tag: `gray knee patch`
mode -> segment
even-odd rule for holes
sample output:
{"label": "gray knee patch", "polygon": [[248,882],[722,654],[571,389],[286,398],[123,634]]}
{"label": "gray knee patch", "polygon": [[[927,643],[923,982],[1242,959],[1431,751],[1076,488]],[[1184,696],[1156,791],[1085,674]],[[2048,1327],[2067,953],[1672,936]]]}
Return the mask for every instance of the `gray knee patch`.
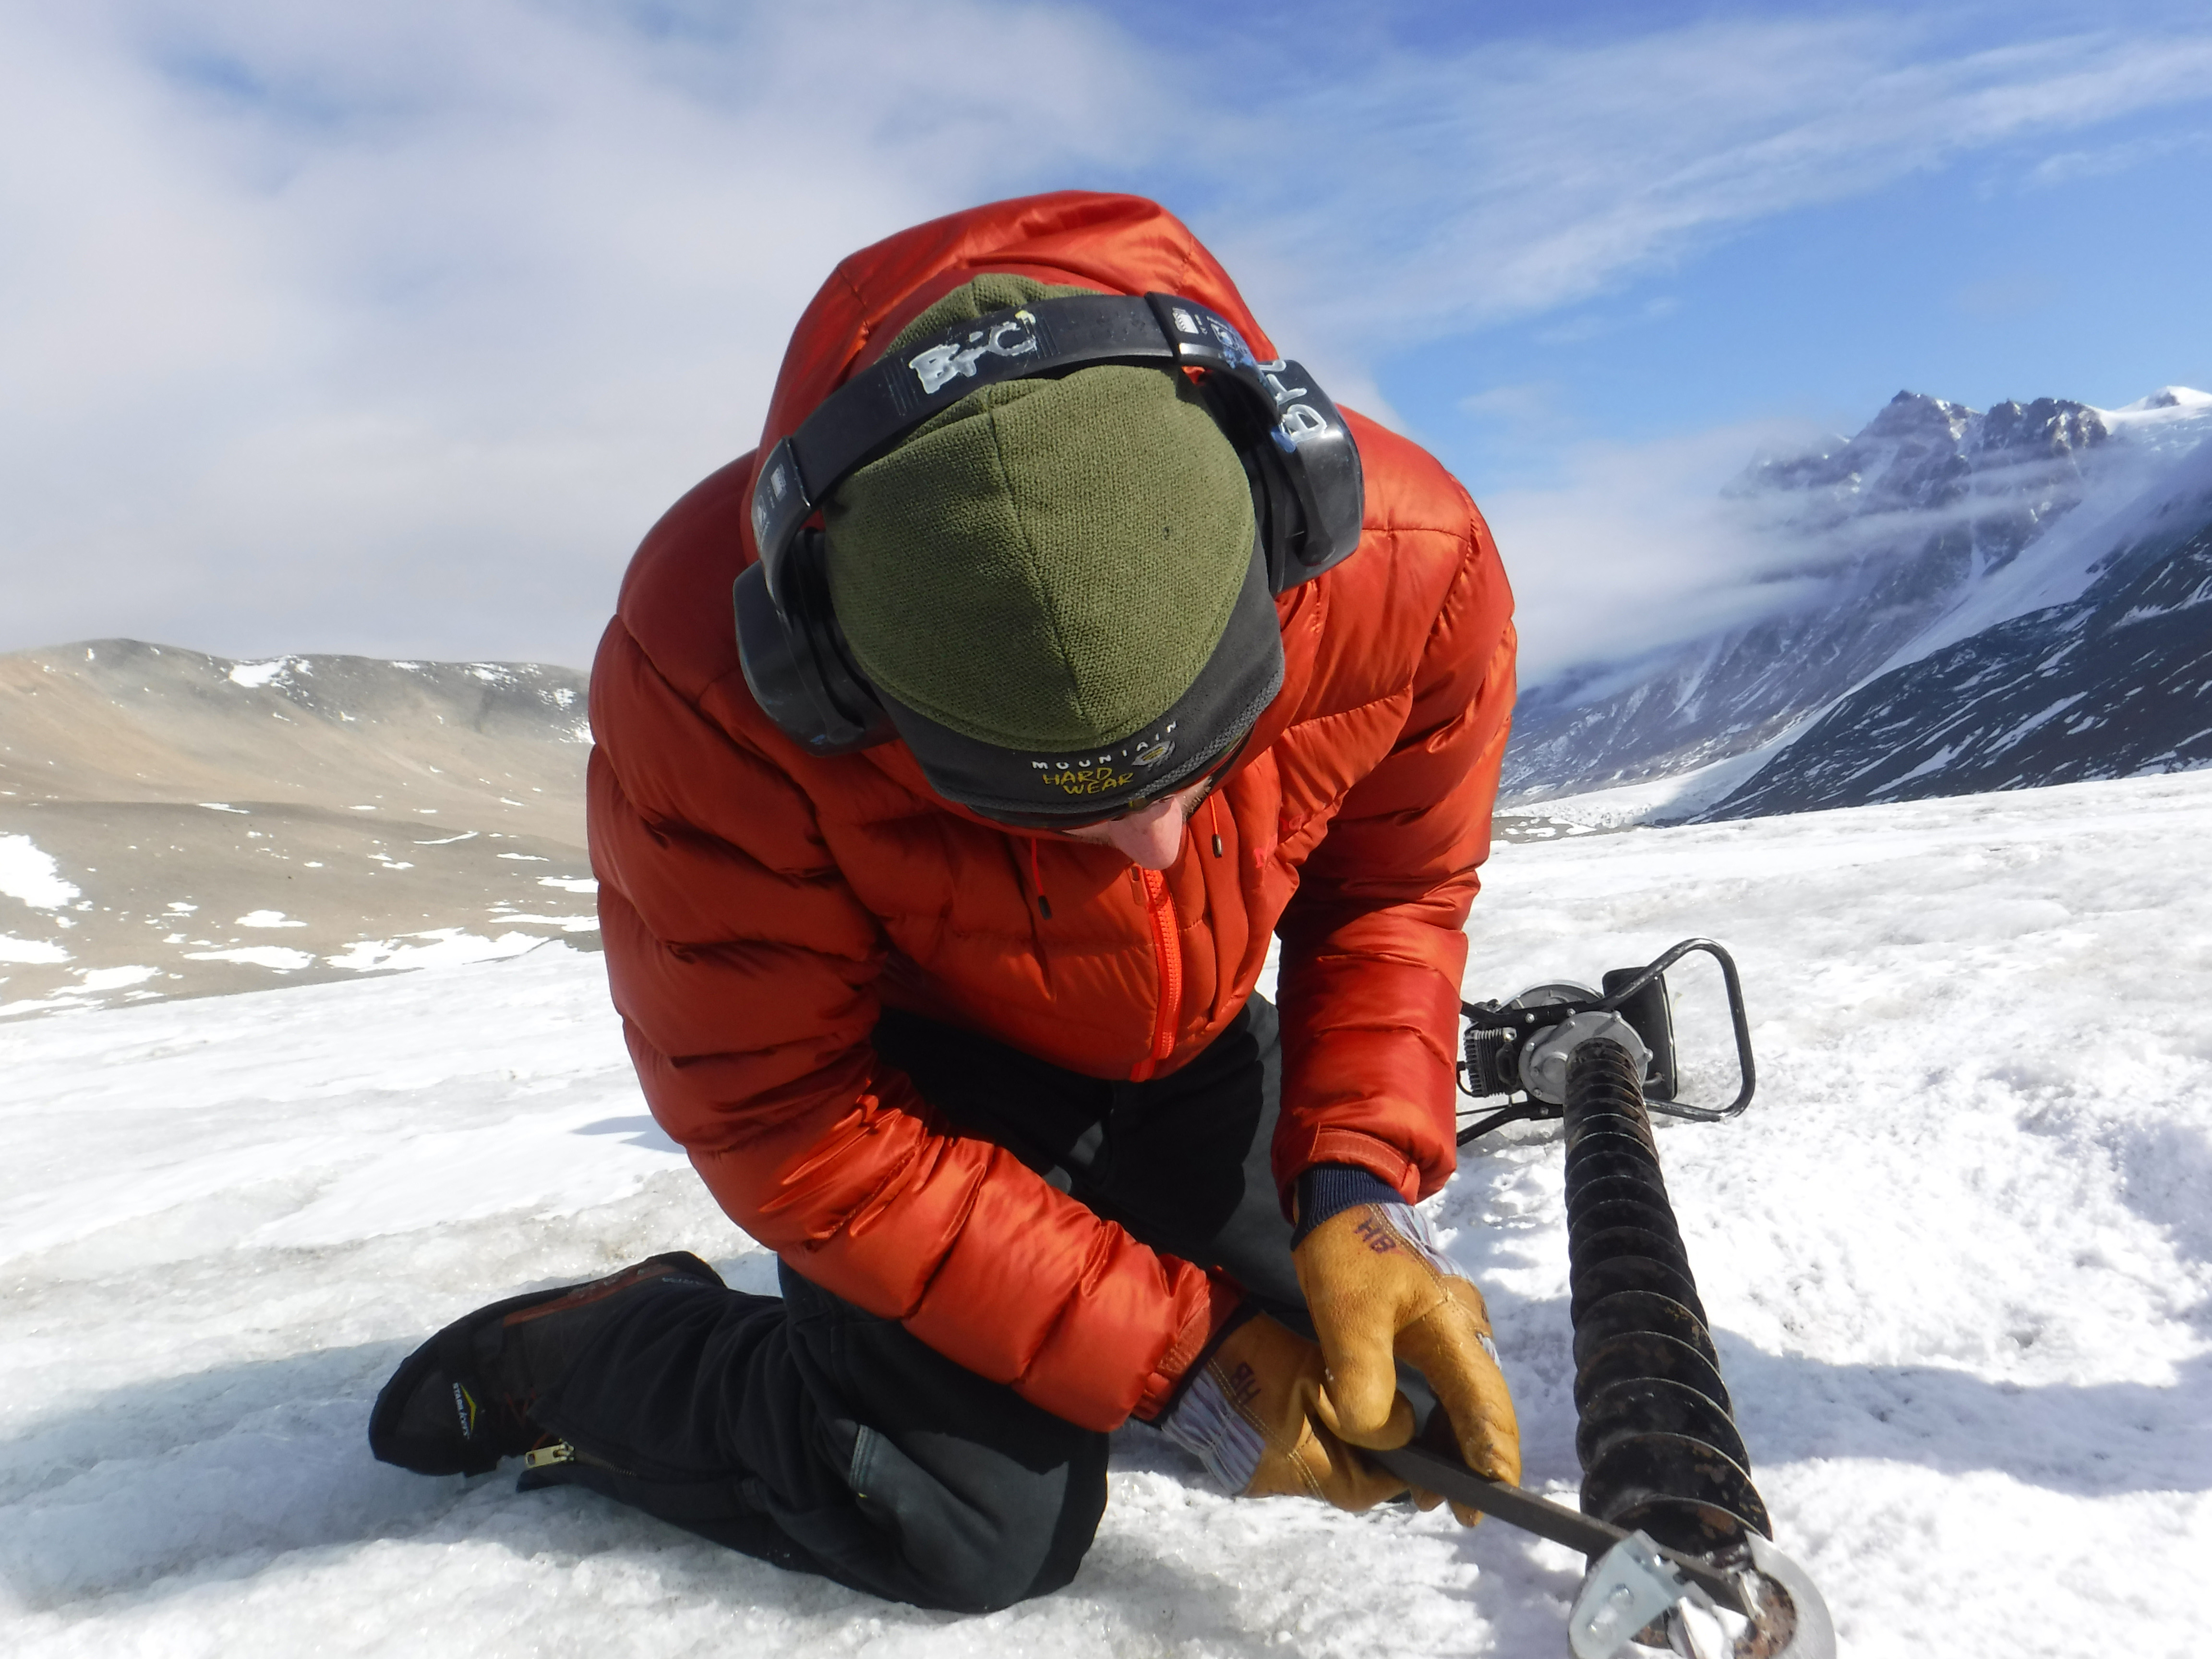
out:
{"label": "gray knee patch", "polygon": [[861,1511],[873,1523],[895,1535],[908,1567],[943,1598],[943,1605],[977,1611],[994,1610],[1057,1586],[1037,1583],[1058,1528],[1069,1478],[1065,1466],[1036,1473],[973,1443],[957,1443],[959,1492],[879,1432],[863,1425],[857,1431],[847,1476]]}

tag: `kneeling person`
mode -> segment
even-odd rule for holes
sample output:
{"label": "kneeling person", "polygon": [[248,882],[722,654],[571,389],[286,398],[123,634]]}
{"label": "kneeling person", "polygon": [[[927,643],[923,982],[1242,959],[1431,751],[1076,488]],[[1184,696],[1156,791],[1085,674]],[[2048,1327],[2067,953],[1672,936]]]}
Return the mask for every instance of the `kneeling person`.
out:
{"label": "kneeling person", "polygon": [[[578,1481],[763,1559],[927,1607],[994,1608],[1067,1583],[1103,1512],[1108,1432],[1133,1415],[1192,1451],[1234,1492],[1306,1495],[1359,1510],[1405,1491],[1359,1454],[1416,1431],[1400,1364],[1424,1377],[1471,1467],[1516,1479],[1517,1432],[1480,1293],[1435,1247],[1414,1205],[1452,1173],[1457,986],[1513,692],[1510,599],[1486,527],[1462,489],[1419,448],[1334,407],[1268,349],[1227,277],[1182,226],[1148,202],[1073,192],[988,206],[900,234],[848,258],[799,323],[758,451],[711,477],[669,512],[634,559],[592,675],[589,817],[611,981],[647,1098],[728,1214],[780,1258],[781,1297],[732,1292],[696,1257],[660,1255],[601,1281],[497,1303],[441,1331],[394,1375],[371,1420],[376,1454],[424,1473],[477,1472],[526,1454],[525,1484]],[[1279,1012],[1254,987],[1279,934]]]}

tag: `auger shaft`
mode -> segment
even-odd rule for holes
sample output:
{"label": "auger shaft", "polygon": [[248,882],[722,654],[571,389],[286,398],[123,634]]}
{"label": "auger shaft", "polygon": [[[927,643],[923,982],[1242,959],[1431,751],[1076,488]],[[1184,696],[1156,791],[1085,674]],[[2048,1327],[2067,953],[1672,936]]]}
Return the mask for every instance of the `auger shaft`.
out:
{"label": "auger shaft", "polygon": [[1752,1481],[1703,1308],[1661,1173],[1636,1060],[1620,1043],[1598,1037],[1577,1045],[1568,1065],[1565,1105],[1565,1177],[1578,1432],[1583,1510],[1688,1555],[1707,1557],[1741,1545],[1749,1532],[1772,1537],[1765,1506]]}

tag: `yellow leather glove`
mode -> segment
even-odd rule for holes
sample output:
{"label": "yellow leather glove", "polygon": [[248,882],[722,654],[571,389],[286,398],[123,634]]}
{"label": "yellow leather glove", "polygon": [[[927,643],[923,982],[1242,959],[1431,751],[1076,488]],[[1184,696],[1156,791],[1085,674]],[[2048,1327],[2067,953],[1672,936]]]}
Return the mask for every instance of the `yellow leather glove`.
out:
{"label": "yellow leather glove", "polygon": [[[1517,1421],[1509,1390],[1498,1365],[1485,1304],[1480,1292],[1436,1247],[1423,1216],[1406,1204],[1364,1203],[1337,1212],[1309,1232],[1293,1250],[1293,1263],[1316,1328],[1327,1372],[1315,1415],[1334,1436],[1352,1445],[1388,1449],[1407,1443],[1415,1429],[1411,1405],[1396,1389],[1395,1361],[1405,1360],[1423,1374],[1448,1418],[1461,1455],[1470,1468],[1494,1479],[1517,1483],[1520,1473]],[[1455,1502],[1453,1511],[1463,1525],[1480,1520],[1480,1511]],[[1416,1493],[1423,1509],[1435,1507],[1434,1495]]]}
{"label": "yellow leather glove", "polygon": [[1329,1425],[1321,1350],[1316,1345],[1263,1314],[1233,1329],[1157,1426],[1170,1439],[1195,1454],[1227,1490],[1242,1496],[1292,1495],[1315,1498],[1343,1510],[1359,1512],[1407,1492],[1407,1485],[1352,1451]]}

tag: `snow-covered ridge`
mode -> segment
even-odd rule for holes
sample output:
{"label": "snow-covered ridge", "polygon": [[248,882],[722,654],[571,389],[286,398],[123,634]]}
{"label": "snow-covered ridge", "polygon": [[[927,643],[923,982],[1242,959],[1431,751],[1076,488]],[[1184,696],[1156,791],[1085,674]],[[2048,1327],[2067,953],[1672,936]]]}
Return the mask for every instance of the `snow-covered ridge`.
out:
{"label": "snow-covered ridge", "polygon": [[2212,514],[2212,395],[2181,387],[2168,387],[2123,410],[2093,411],[2119,441],[2100,457],[2100,465],[2075,508],[2045,528],[2015,559],[1963,587],[1950,606],[1883,663],[1877,673],[1906,665],[2017,616],[2076,600],[2115,558],[2160,532],[2189,533]]}
{"label": "snow-covered ridge", "polygon": [[2051,398],[1977,411],[1938,398],[1902,392],[1860,432],[1799,453],[1759,459],[1730,489],[1731,505],[1774,547],[1777,608],[1763,617],[1627,663],[1593,664],[1523,690],[1504,774],[1507,799],[1527,802],[1659,779],[1771,745],[1860,686],[2019,616],[2078,600],[2114,562],[2148,544],[2176,545],[2212,516],[2212,394],[2170,386],[2118,410]]}
{"label": "snow-covered ridge", "polygon": [[2173,418],[2175,411],[2187,412],[2212,408],[2212,394],[2185,386],[2168,386],[2106,414],[2108,419],[2114,415],[2159,418]]}
{"label": "snow-covered ridge", "polygon": [[[514,726],[518,712],[526,726],[533,707],[542,714],[547,736],[556,740],[589,743],[589,725],[582,719],[584,677],[569,670],[536,664],[438,663],[346,657],[288,655],[258,661],[231,660],[130,641],[92,641],[82,646],[88,663],[99,663],[104,648],[112,665],[118,658],[143,669],[149,657],[163,659],[164,669],[206,667],[221,672],[221,682],[251,690],[273,690],[297,706],[325,713],[345,723],[391,718],[392,710],[427,699],[453,707],[441,710],[441,716]],[[66,646],[52,655],[80,648]],[[492,688],[489,697],[477,687]]]}
{"label": "snow-covered ridge", "polygon": [[1715,817],[1742,816],[2212,767],[2212,636],[2200,609],[2212,600],[2212,511],[2178,546],[2169,536],[2139,530],[2103,562],[2078,599],[2011,617],[1878,677],[1844,697],[1709,812]]}

